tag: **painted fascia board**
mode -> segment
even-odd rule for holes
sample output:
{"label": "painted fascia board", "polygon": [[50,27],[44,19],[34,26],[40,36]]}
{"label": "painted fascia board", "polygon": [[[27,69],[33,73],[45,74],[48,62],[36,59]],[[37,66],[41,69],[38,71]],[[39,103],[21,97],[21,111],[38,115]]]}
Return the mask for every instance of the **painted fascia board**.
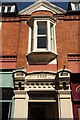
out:
{"label": "painted fascia board", "polygon": [[49,10],[50,8],[50,11],[56,14],[60,14],[66,12],[64,10],[53,4],[49,3],[49,5],[44,4],[44,6],[48,8]]}
{"label": "painted fascia board", "polygon": [[19,14],[22,15],[30,14],[35,11],[38,9],[36,8],[40,8],[38,7],[43,6],[47,8],[47,9],[51,9],[49,10],[54,13],[54,12],[58,14],[65,13],[66,11],[59,7],[55,5],[50,3],[51,2],[45,1],[40,1],[42,0],[38,1],[35,3],[34,3],[28,7],[20,11]]}
{"label": "painted fascia board", "polygon": [[37,3],[34,3],[28,7],[20,11],[19,14],[23,15],[27,14],[31,14],[28,12],[33,11],[35,10],[33,9],[35,9],[40,6],[38,5],[40,4],[41,6],[41,4],[36,2]]}
{"label": "painted fascia board", "polygon": [[51,6],[54,11],[54,9],[60,12],[61,13],[65,13],[67,11],[63,9],[47,1],[46,0],[46,5],[47,3],[50,9]]}

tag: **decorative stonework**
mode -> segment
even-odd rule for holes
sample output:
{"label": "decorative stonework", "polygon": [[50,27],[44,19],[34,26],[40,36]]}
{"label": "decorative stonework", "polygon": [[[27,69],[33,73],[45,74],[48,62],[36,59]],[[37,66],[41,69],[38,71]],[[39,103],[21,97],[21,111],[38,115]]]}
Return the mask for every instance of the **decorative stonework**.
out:
{"label": "decorative stonework", "polygon": [[14,84],[15,88],[13,89],[18,90],[24,90],[24,81],[18,80],[20,81],[15,81]]}
{"label": "decorative stonework", "polygon": [[52,88],[52,90],[55,86],[54,87],[53,82],[26,82],[26,88],[29,89],[43,89],[47,88],[48,89]]}
{"label": "decorative stonework", "polygon": [[1,62],[10,61],[12,62],[17,60],[17,56],[0,56],[0,60]]}
{"label": "decorative stonework", "polygon": [[69,14],[67,17],[66,15],[64,19],[67,20],[79,20],[80,18],[79,14],[78,16],[72,15],[70,16]]}
{"label": "decorative stonework", "polygon": [[[66,76],[61,78],[58,76],[58,79],[56,79],[56,75],[55,73],[47,72],[41,72],[27,73],[25,72],[22,74],[21,73],[20,69],[19,71],[17,71],[18,74],[18,72],[20,73],[18,76],[15,71],[14,75],[13,73],[15,88],[15,90],[23,90],[23,89],[27,91],[32,90],[41,90],[39,91],[46,90],[67,90],[69,89],[69,85],[70,79],[69,80],[68,76],[66,80]],[[24,73],[25,75],[25,76],[23,75]],[[22,75],[22,76],[21,78],[21,74]]]}
{"label": "decorative stonework", "polygon": [[7,21],[8,22],[15,22],[13,21],[17,22],[21,21],[22,23],[22,21],[26,22],[28,19],[29,21],[30,15],[28,15],[26,16],[14,17],[3,17],[1,20],[1,22]]}
{"label": "decorative stonework", "polygon": [[[52,82],[26,82],[25,85],[25,89],[28,90],[34,90],[32,89],[37,90],[37,89],[40,90],[44,90],[42,89],[46,90],[44,89],[50,90],[48,89],[52,90],[50,89],[55,90],[57,89],[56,88],[56,84]],[[59,87],[60,88],[56,90],[59,90],[69,90],[70,88],[69,82],[68,84],[67,82],[65,87],[63,83],[60,83]]]}
{"label": "decorative stonework", "polygon": [[68,54],[68,61],[80,61],[80,54]]}
{"label": "decorative stonework", "polygon": [[56,74],[55,73],[51,73],[47,72],[49,73],[43,72],[38,72],[36,73],[35,71],[34,73],[28,74],[25,79],[27,80],[25,81],[53,81],[55,78]]}
{"label": "decorative stonework", "polygon": [[4,22],[5,21],[9,22],[7,21],[20,21],[19,17],[13,18],[15,17],[5,17],[7,18],[3,17],[1,21]]}

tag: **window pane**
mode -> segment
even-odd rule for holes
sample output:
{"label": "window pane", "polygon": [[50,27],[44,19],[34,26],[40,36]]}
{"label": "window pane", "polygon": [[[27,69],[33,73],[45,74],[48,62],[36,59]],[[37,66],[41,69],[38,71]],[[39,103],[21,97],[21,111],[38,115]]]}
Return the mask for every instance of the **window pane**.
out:
{"label": "window pane", "polygon": [[5,9],[4,5],[2,8],[2,13],[4,13]]}
{"label": "window pane", "polygon": [[47,22],[45,21],[41,21],[37,22],[38,28],[38,32],[37,30],[38,35],[46,35],[47,31]]}
{"label": "window pane", "polygon": [[37,48],[46,48],[46,37],[38,37],[37,40]]}
{"label": "window pane", "polygon": [[8,6],[8,12],[9,14],[11,10],[11,6]]}
{"label": "window pane", "polygon": [[78,10],[79,10],[79,4],[75,4],[75,9]]}
{"label": "window pane", "polygon": [[80,10],[80,2],[79,4],[79,12]]}
{"label": "window pane", "polygon": [[2,88],[2,99],[5,100],[11,100],[13,95],[13,89],[9,88]]}
{"label": "window pane", "polygon": [[3,120],[7,120],[9,116],[10,119],[11,110],[11,107],[9,102],[2,102],[2,118]]}

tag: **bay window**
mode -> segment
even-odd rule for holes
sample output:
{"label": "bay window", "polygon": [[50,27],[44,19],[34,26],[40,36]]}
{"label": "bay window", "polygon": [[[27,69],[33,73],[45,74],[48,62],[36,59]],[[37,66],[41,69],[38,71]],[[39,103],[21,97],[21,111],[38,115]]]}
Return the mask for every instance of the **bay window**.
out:
{"label": "bay window", "polygon": [[[27,57],[30,63],[32,58],[33,59],[34,56],[36,58],[33,61],[36,63],[40,64],[44,64],[48,63],[53,59],[55,58],[57,54],[56,51],[56,43],[55,30],[56,20],[54,20],[50,17],[49,16],[45,17],[35,17],[28,21],[29,27],[29,40],[28,49],[28,53]],[[39,59],[41,58],[38,56],[42,56],[43,57],[43,54],[44,56],[44,59],[41,59],[41,62]],[[47,63],[45,60],[47,57]],[[44,53],[45,54],[46,54],[45,56]]]}

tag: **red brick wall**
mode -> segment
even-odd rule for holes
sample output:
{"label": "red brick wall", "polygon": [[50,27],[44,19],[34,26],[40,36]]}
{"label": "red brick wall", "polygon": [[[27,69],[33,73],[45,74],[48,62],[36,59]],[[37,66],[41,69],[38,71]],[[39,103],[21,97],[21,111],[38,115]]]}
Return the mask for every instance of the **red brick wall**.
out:
{"label": "red brick wall", "polygon": [[31,16],[49,16],[53,17],[53,13],[48,11],[40,10],[42,11],[37,11],[32,13]]}
{"label": "red brick wall", "polygon": [[[12,55],[16,54],[17,56],[17,68],[25,67],[26,69],[27,65],[27,61],[26,57],[28,46],[28,37],[29,29],[26,21],[28,20],[30,16],[29,16],[28,15],[28,19],[23,17],[19,18],[19,22],[14,20],[16,22],[3,22],[2,29],[2,43],[3,55]],[[79,23],[80,21],[76,20],[72,20],[66,19],[63,15],[62,19],[58,19],[60,18],[58,17],[57,16],[58,20],[56,27],[56,40],[57,44],[58,60],[58,69],[62,69],[64,66],[65,63],[66,67],[67,69],[68,67],[68,63],[67,54],[70,53],[78,53],[79,51],[79,46],[80,48],[79,41]],[[39,12],[34,12],[31,16],[38,15],[54,16],[51,12],[41,11],[37,11]]]}
{"label": "red brick wall", "polygon": [[61,20],[57,23],[56,30],[56,37],[57,43],[58,57],[58,64],[59,70],[61,67],[62,69],[65,63],[66,67],[68,67],[67,62],[68,64],[67,58],[67,54],[70,53],[78,53],[79,51],[78,47],[79,48],[78,42],[79,40],[79,35],[78,31],[79,33],[78,25],[78,21],[73,20],[67,21],[68,20],[63,21],[65,20]]}
{"label": "red brick wall", "polygon": [[17,47],[19,36],[19,22],[9,22],[5,21],[7,22],[3,22],[2,27],[2,54],[5,55],[12,55],[10,54],[14,55],[17,54]]}
{"label": "red brick wall", "polygon": [[20,24],[20,29],[19,38],[18,47],[17,60],[17,66],[18,68],[22,67],[26,67],[27,62],[26,57],[27,52],[28,48],[28,36],[29,30],[28,25],[24,22],[26,21],[22,21]]}

